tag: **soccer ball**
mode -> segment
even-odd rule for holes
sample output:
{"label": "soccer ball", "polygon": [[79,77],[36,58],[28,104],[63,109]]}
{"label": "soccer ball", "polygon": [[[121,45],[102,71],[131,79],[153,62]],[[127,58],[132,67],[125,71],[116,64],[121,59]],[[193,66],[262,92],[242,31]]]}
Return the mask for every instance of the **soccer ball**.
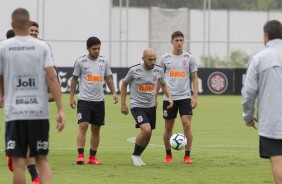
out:
{"label": "soccer ball", "polygon": [[170,144],[173,149],[178,150],[183,150],[181,149],[185,148],[186,144],[187,144],[187,140],[185,136],[184,135],[180,133],[175,133],[177,134],[173,134],[170,138]]}

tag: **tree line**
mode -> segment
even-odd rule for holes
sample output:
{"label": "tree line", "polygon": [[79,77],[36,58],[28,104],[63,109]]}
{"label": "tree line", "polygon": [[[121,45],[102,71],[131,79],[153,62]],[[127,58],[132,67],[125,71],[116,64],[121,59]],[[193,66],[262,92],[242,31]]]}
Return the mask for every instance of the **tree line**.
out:
{"label": "tree line", "polygon": [[[241,10],[251,10],[258,11],[277,10],[281,10],[282,8],[282,1],[280,0],[210,0],[211,5],[211,9],[220,9]],[[178,8],[187,7],[191,9],[203,9],[205,0],[128,0],[129,6],[132,7],[148,7],[155,6],[163,8]],[[121,1],[123,6],[127,6],[126,5],[127,0],[113,0],[113,6],[119,6]],[[206,0],[207,4],[209,0]]]}

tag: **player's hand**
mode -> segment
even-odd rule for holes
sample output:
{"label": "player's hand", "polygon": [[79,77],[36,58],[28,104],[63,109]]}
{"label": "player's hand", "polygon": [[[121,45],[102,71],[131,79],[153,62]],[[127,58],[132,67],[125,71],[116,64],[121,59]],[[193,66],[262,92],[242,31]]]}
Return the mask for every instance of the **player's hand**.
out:
{"label": "player's hand", "polygon": [[56,129],[60,132],[64,129],[65,125],[65,116],[63,111],[59,111],[57,115],[56,122],[57,122]]}
{"label": "player's hand", "polygon": [[74,98],[70,98],[70,107],[74,109],[76,108],[76,102]]}
{"label": "player's hand", "polygon": [[257,119],[255,118],[254,117],[251,121],[247,122],[246,123],[247,126],[252,127],[255,129],[257,129],[256,126]]}
{"label": "player's hand", "polygon": [[168,100],[169,104],[170,105],[165,108],[167,109],[171,109],[173,106],[173,101],[170,97]]}
{"label": "player's hand", "polygon": [[117,104],[119,100],[117,95],[115,94],[113,94],[114,105],[115,104]]}
{"label": "player's hand", "polygon": [[192,109],[196,108],[198,103],[198,99],[195,97],[194,96],[191,100],[191,107]]}
{"label": "player's hand", "polygon": [[123,104],[121,107],[121,113],[127,115],[128,113],[128,108],[126,104]]}

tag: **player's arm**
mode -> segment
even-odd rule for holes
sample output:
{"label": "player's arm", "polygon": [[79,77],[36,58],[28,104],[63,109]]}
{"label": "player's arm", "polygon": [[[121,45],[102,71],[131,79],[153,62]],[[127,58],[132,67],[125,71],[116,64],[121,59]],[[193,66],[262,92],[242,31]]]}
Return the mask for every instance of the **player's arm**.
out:
{"label": "player's arm", "polygon": [[4,105],[4,81],[3,83],[4,79],[3,81],[3,75],[0,75],[0,107],[1,109]]}
{"label": "player's arm", "polygon": [[169,109],[173,107],[173,101],[168,88],[166,84],[167,83],[161,83],[160,85],[162,89],[162,90],[166,96],[168,100],[170,105],[166,107],[168,108],[166,109]]}
{"label": "player's arm", "polygon": [[78,80],[78,76],[73,75],[71,80],[70,93],[70,104],[71,108],[76,108],[76,102],[74,97],[75,91],[77,84]]}
{"label": "player's arm", "polygon": [[157,109],[158,105],[158,97],[159,91],[161,87],[162,86],[158,83],[157,83],[155,97],[155,106]]}
{"label": "player's arm", "polygon": [[192,109],[196,108],[198,103],[198,77],[197,72],[193,72],[192,75],[193,92],[193,98],[191,100],[191,105]]}
{"label": "player's arm", "polygon": [[111,74],[110,76],[105,76],[105,80],[107,84],[107,85],[109,88],[112,94],[114,102],[114,104],[118,103],[118,98],[116,93],[115,88]]}
{"label": "player's arm", "polygon": [[57,108],[58,112],[57,119],[56,117],[57,123],[56,129],[57,128],[59,132],[62,131],[65,125],[65,118],[62,104],[61,99],[61,92],[59,83],[56,75],[55,70],[53,66],[49,67],[46,67],[45,69],[47,80],[48,86],[53,96],[56,103]]}
{"label": "player's arm", "polygon": [[126,102],[127,88],[128,84],[123,80],[121,86],[121,95],[120,93],[121,97],[121,113],[125,114],[126,116],[128,113],[128,108],[126,104]]}

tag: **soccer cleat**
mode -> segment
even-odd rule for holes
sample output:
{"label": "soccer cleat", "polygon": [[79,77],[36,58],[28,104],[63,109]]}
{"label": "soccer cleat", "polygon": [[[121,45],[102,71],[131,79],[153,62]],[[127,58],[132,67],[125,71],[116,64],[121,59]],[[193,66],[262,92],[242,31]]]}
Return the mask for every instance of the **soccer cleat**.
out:
{"label": "soccer cleat", "polygon": [[80,165],[84,164],[84,155],[83,154],[79,154],[76,162],[78,164],[76,165]]}
{"label": "soccer cleat", "polygon": [[132,155],[131,158],[132,163],[134,166],[138,166],[138,167],[142,166],[141,162],[140,161],[140,156]]}
{"label": "soccer cleat", "polygon": [[39,178],[37,176],[32,182],[32,184],[39,184]]}
{"label": "soccer cleat", "polygon": [[190,156],[184,156],[184,163],[187,164],[192,164],[192,160],[191,160]]}
{"label": "soccer cleat", "polygon": [[98,161],[96,157],[97,156],[90,156],[88,160],[88,164],[91,164],[102,165],[102,162]]}
{"label": "soccer cleat", "polygon": [[165,157],[164,163],[172,163],[172,155],[166,155],[166,159]]}
{"label": "soccer cleat", "polygon": [[12,158],[9,154],[7,157],[7,162],[8,160],[7,164],[8,168],[12,173],[13,171]]}
{"label": "soccer cleat", "polygon": [[146,165],[143,160],[142,160],[140,156],[139,157],[139,161],[141,165],[141,166],[145,166]]}

